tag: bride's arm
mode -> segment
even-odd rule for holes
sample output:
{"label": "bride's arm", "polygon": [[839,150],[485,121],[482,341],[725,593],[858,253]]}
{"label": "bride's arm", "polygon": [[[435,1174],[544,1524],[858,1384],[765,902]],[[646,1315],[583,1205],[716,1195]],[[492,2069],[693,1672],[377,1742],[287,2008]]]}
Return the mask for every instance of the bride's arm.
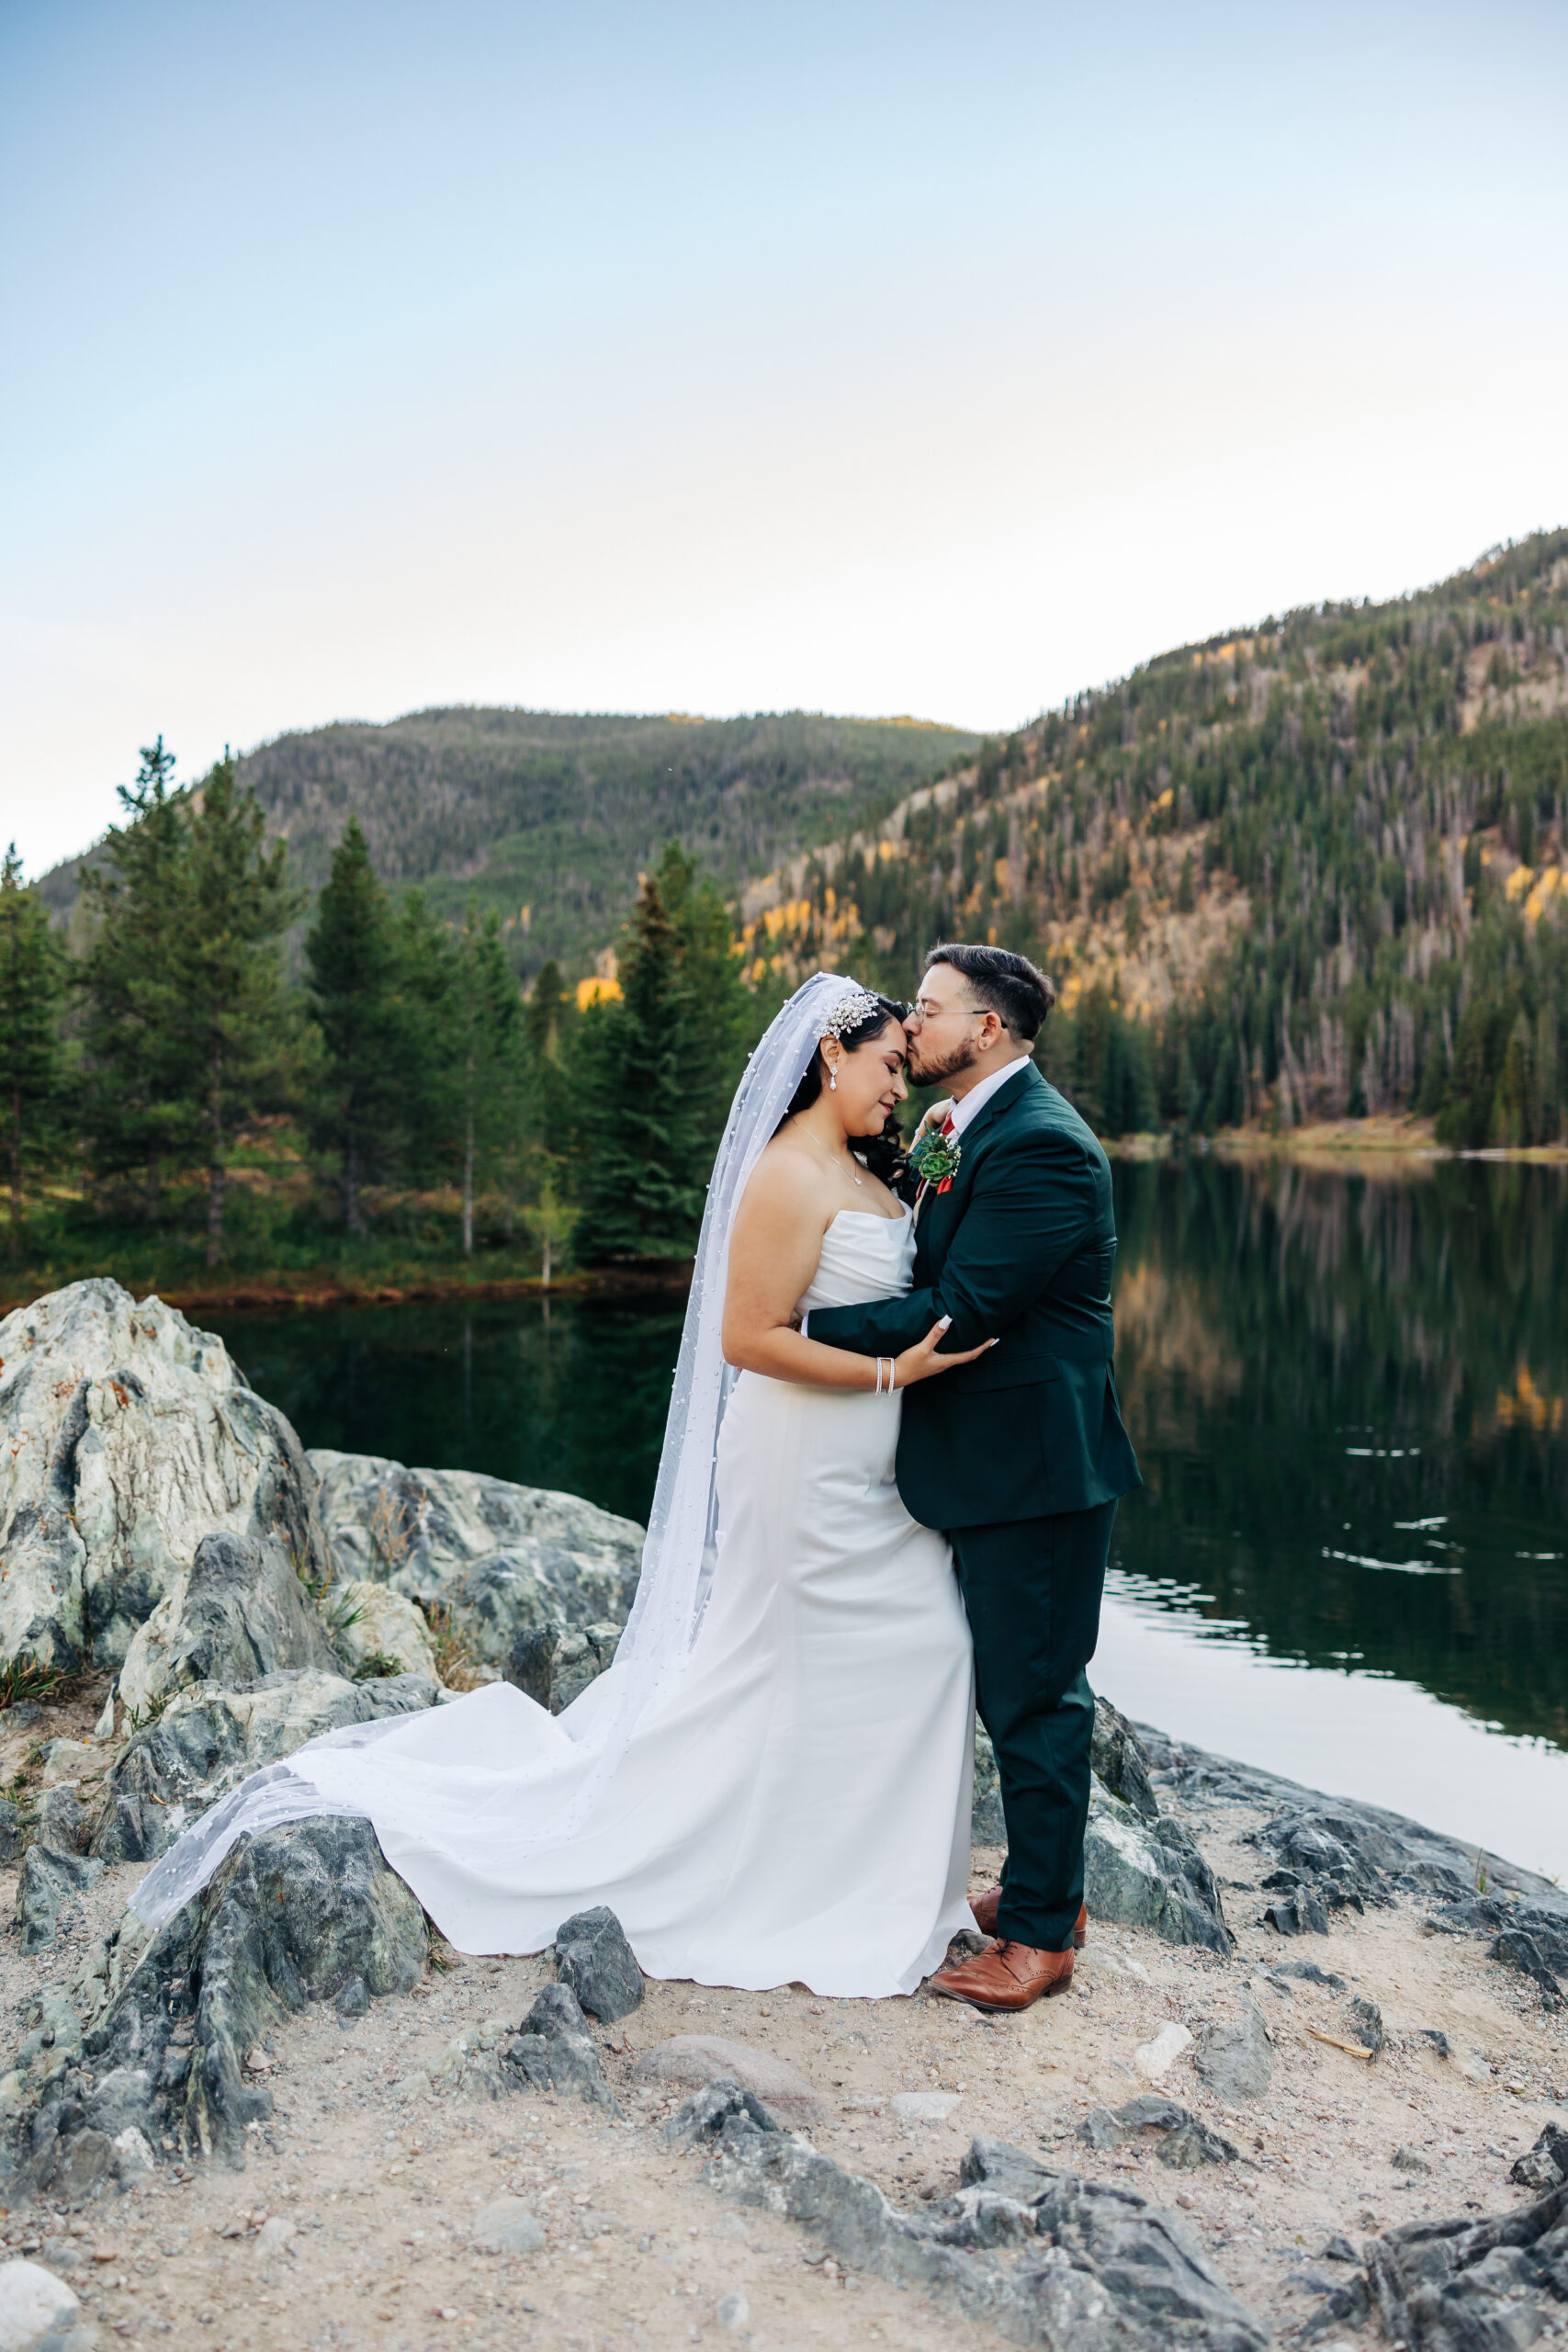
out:
{"label": "bride's arm", "polygon": [[[795,1306],[816,1273],[824,1234],[820,1193],[782,1156],[761,1160],[747,1185],[731,1233],[722,1337],[724,1355],[731,1365],[797,1385],[833,1389],[873,1390],[880,1385],[874,1358],[821,1344],[791,1327]],[[889,1360],[897,1356],[899,1387],[968,1360],[982,1350],[937,1357],[934,1349],[940,1331],[914,1334],[914,1343],[888,1351]]]}

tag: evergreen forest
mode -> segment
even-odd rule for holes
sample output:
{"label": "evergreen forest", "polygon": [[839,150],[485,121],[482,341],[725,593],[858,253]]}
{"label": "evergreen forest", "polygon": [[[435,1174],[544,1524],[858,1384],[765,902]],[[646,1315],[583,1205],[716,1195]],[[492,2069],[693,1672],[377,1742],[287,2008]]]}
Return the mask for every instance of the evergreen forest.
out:
{"label": "evergreen forest", "polygon": [[472,710],[287,738],[182,786],[161,739],[145,750],[116,824],[90,855],[28,886],[12,854],[0,873],[0,1123],[13,1290],[95,1267],[172,1288],[263,1274],[304,1283],[330,1266],[358,1286],[413,1283],[437,1261],[466,1279],[674,1261],[690,1255],[714,1148],[743,1057],[785,993],[813,968],[840,967],[903,998],[937,938],[991,938],[1034,956],[1061,990],[1037,1056],[1104,1136],[1416,1114],[1460,1149],[1550,1147],[1568,1133],[1568,531],[1499,548],[1449,582],[1389,603],[1311,607],[1169,653],[1005,737],[798,716],[741,721],[581,719]]}

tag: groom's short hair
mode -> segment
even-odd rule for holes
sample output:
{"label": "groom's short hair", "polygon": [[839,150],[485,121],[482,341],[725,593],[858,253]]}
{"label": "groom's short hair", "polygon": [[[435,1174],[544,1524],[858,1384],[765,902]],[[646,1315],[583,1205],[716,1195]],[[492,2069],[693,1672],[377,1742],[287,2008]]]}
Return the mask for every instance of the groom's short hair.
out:
{"label": "groom's short hair", "polygon": [[995,1012],[1010,1035],[1020,1042],[1033,1044],[1057,996],[1053,981],[1025,956],[1005,948],[987,944],[951,943],[935,945],[925,958],[925,969],[945,963],[963,975],[978,1007]]}

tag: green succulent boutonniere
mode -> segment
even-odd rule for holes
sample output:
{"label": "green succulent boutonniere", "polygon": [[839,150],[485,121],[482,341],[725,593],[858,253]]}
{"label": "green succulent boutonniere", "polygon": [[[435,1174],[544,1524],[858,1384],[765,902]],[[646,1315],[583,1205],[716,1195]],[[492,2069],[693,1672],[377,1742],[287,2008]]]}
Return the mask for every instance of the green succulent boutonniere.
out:
{"label": "green succulent boutonniere", "polygon": [[908,1157],[920,1181],[942,1193],[948,1188],[960,1164],[961,1146],[955,1137],[944,1137],[938,1129],[930,1129],[917,1141]]}

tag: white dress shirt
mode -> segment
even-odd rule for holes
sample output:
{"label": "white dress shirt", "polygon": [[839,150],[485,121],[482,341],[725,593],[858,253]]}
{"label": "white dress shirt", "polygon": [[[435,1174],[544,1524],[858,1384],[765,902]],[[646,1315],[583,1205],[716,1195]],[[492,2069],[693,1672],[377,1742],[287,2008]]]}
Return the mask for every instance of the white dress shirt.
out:
{"label": "white dress shirt", "polygon": [[1017,1074],[1029,1057],[1023,1054],[990,1074],[959,1098],[953,1100],[949,1106],[954,1137],[961,1137],[964,1129],[987,1101]]}

